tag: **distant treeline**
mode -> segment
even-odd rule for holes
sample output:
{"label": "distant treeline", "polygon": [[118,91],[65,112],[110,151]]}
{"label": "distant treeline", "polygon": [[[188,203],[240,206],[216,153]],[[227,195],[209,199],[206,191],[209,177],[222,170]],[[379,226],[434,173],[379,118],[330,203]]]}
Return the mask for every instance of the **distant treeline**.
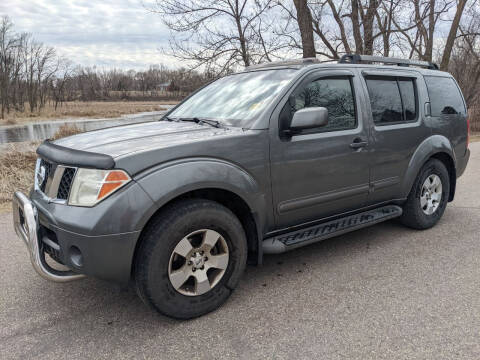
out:
{"label": "distant treeline", "polygon": [[36,41],[31,34],[14,32],[13,23],[6,17],[2,17],[0,25],[0,95],[1,107],[0,118],[4,118],[5,114],[13,110],[20,112],[28,111],[33,112],[42,109],[48,102],[52,102],[56,108],[65,101],[120,100],[141,100],[180,99],[207,82],[213,80],[213,75],[185,69],[173,70],[162,65],[152,66],[147,70],[143,71],[113,69],[109,70],[99,70],[94,68],[75,66],[67,59],[58,56],[54,48]]}

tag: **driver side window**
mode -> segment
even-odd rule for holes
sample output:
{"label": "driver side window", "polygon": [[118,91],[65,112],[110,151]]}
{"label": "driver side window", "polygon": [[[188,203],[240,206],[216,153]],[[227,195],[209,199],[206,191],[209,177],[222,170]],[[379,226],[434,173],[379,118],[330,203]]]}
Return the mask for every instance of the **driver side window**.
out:
{"label": "driver side window", "polygon": [[343,77],[321,78],[309,83],[299,90],[294,92],[283,108],[280,117],[280,124],[283,129],[287,129],[290,125],[294,113],[301,109],[311,107],[325,107],[328,111],[328,124],[323,127],[306,131],[303,133],[311,133],[343,130],[356,128],[357,124],[354,94],[352,88],[352,84],[351,77]]}

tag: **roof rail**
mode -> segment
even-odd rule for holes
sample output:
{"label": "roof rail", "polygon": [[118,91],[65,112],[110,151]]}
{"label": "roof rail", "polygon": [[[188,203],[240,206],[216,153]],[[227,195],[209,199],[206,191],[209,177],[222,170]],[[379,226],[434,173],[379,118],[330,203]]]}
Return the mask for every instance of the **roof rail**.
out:
{"label": "roof rail", "polygon": [[250,69],[248,70],[255,69],[266,68],[279,66],[298,65],[309,65],[314,63],[318,63],[320,62],[317,58],[313,57],[309,57],[311,58],[291,59],[280,61],[270,62],[252,65],[246,67],[246,69]]}
{"label": "roof rail", "polygon": [[389,65],[395,65],[408,67],[411,66],[421,67],[434,70],[438,70],[439,69],[437,64],[431,62],[416,60],[404,59],[388,57],[373,56],[367,55],[347,54],[342,56],[338,62],[339,63],[361,64],[364,63],[383,63]]}

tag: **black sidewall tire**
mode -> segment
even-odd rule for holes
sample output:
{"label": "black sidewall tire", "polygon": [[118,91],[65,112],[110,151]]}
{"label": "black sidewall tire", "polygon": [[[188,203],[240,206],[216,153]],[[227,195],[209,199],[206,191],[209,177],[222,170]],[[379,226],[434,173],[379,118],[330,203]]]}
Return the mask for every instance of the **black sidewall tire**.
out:
{"label": "black sidewall tire", "polygon": [[[440,161],[436,159],[431,159],[423,166],[415,182],[410,194],[404,207],[404,212],[401,219],[404,224],[415,229],[428,229],[435,225],[440,219],[442,217],[447,205],[450,191],[450,183],[449,174],[444,164]],[[420,200],[423,184],[428,177],[433,174],[438,175],[442,183],[442,197],[438,208],[433,214],[429,215],[425,214],[422,209],[420,204]]]}
{"label": "black sidewall tire", "polygon": [[[136,283],[142,299],[161,313],[172,317],[184,319],[196,317],[212,311],[225,302],[238,283],[245,268],[247,253],[247,243],[245,233],[239,221],[230,210],[217,203],[207,200],[191,200],[178,203],[166,212],[146,234],[138,256],[136,270]],[[168,276],[168,268],[171,254],[180,240],[187,235],[201,229],[208,229],[215,230],[225,238],[229,251],[229,263],[223,276],[213,289],[202,295],[196,296],[189,296],[179,293],[172,285]]]}

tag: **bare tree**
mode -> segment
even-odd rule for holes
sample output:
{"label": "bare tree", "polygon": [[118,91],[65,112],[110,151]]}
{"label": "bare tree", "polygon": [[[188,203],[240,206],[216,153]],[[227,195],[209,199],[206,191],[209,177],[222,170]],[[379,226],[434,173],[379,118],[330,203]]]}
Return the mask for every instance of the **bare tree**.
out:
{"label": "bare tree", "polygon": [[[468,1],[472,2],[476,0],[321,0],[299,1],[294,0],[292,6],[287,2],[279,1],[278,5],[283,9],[283,22],[278,27],[278,34],[287,39],[291,49],[311,52],[311,42],[305,47],[304,34],[308,35],[309,31],[304,24],[304,19],[299,19],[298,6],[303,5],[311,16],[315,53],[326,59],[337,60],[343,53],[374,54],[404,56],[432,61],[434,56],[441,58],[441,69],[446,70],[456,40],[460,36],[458,32],[462,22],[462,15]],[[444,47],[440,46],[442,33],[447,25],[449,30]],[[302,27],[306,29],[298,32]]]}
{"label": "bare tree", "polygon": [[3,17],[0,24],[0,88],[1,110],[1,118],[4,118],[5,112],[9,110],[9,97],[12,73],[14,73],[16,56],[15,55],[16,51],[15,51],[19,44],[19,39],[17,35],[12,33],[13,24],[11,22],[8,17]]}
{"label": "bare tree", "polygon": [[[433,61],[435,43],[440,37],[438,30],[440,23],[450,23],[448,35],[445,45],[442,49],[438,49],[441,60],[441,69],[446,71],[450,59],[463,13],[468,0],[436,0],[409,0],[408,4],[413,10],[412,15],[403,17],[404,20],[392,19],[396,31],[400,33],[407,42],[409,49],[409,57],[416,57],[422,60]],[[453,19],[449,15],[454,7],[455,13]]]}
{"label": "bare tree", "polygon": [[[469,11],[469,22],[459,28],[460,33],[457,40],[454,45],[449,63],[449,70],[459,83],[468,106],[472,107],[480,105],[480,9],[472,7]],[[480,125],[480,120],[477,120]]]}
{"label": "bare tree", "polygon": [[271,24],[264,15],[274,4],[274,0],[211,0],[207,1],[199,0],[157,0],[153,10],[162,16],[162,20],[172,31],[173,38],[170,43],[171,55],[192,64],[191,69],[204,68],[208,71],[213,71],[217,73],[226,73],[236,65],[248,66],[262,60],[270,60],[283,45],[277,43],[275,37],[268,35]]}
{"label": "bare tree", "polygon": [[[307,5],[311,14],[316,54],[331,60],[339,59],[341,55],[346,53],[369,54],[380,53],[386,56],[399,44],[398,38],[393,36],[400,31],[394,28],[393,18],[400,15],[402,8],[399,4],[407,0],[323,0],[315,1],[311,0]],[[278,2],[287,18],[282,24],[279,34],[289,39],[291,48],[302,49],[301,42],[297,39],[294,28],[289,20],[291,18],[298,22],[298,18],[292,7],[282,2]]]}
{"label": "bare tree", "polygon": [[[185,96],[212,79],[215,75],[210,72],[201,73],[185,69],[175,70],[168,69],[164,66],[151,66],[147,71],[124,70],[114,69],[98,71],[95,67],[91,68],[78,66],[74,68],[71,62],[56,55],[55,49],[37,41],[29,34],[19,34],[14,31],[13,24],[5,17],[0,20],[0,91],[1,119],[12,109],[21,112],[25,111],[25,105],[31,113],[42,109],[49,101],[53,102],[55,110],[65,101],[78,100],[87,101],[112,99],[110,100],[131,99],[138,100],[179,97]],[[262,38],[265,56],[271,57],[267,50],[271,41],[263,33],[263,23],[258,22],[256,30],[257,36]],[[165,91],[165,85],[174,84],[176,89],[174,93]]]}
{"label": "bare tree", "polygon": [[460,25],[460,21],[464,11],[467,0],[459,0],[457,4],[456,12],[451,25],[444,49],[440,66],[440,69],[446,71],[448,67],[454,43],[457,37],[457,33]]}
{"label": "bare tree", "polygon": [[10,20],[4,16],[0,23],[0,101],[2,118],[11,110],[24,111],[26,105],[32,112],[43,108],[48,101],[54,102],[55,109],[65,101],[71,100],[140,99],[154,99],[169,97],[181,98],[217,76],[232,71],[237,65],[242,66],[288,57],[293,52],[308,57],[317,56],[326,61],[337,60],[343,53],[375,54],[403,56],[425,60],[441,59],[441,68],[452,72],[457,78],[469,104],[480,103],[480,33],[478,2],[473,0],[209,0],[159,0],[153,10],[161,13],[174,36],[170,45],[173,55],[184,61],[185,68],[172,70],[162,66],[153,66],[143,71],[114,69],[106,70],[78,66],[74,69],[72,64],[56,55],[55,49],[36,41],[31,35],[16,33]]}
{"label": "bare tree", "polygon": [[58,76],[53,76],[50,82],[50,87],[54,104],[54,109],[57,110],[59,103],[66,101],[67,95],[67,87],[72,78],[71,79],[73,69],[72,68],[72,64],[69,60],[65,59],[59,59],[58,66]]}
{"label": "bare tree", "polygon": [[48,82],[55,73],[58,68],[56,55],[54,49],[36,41],[30,37],[27,37],[24,46],[24,68],[28,102],[31,112],[43,107],[46,99],[46,91],[48,87]]}

